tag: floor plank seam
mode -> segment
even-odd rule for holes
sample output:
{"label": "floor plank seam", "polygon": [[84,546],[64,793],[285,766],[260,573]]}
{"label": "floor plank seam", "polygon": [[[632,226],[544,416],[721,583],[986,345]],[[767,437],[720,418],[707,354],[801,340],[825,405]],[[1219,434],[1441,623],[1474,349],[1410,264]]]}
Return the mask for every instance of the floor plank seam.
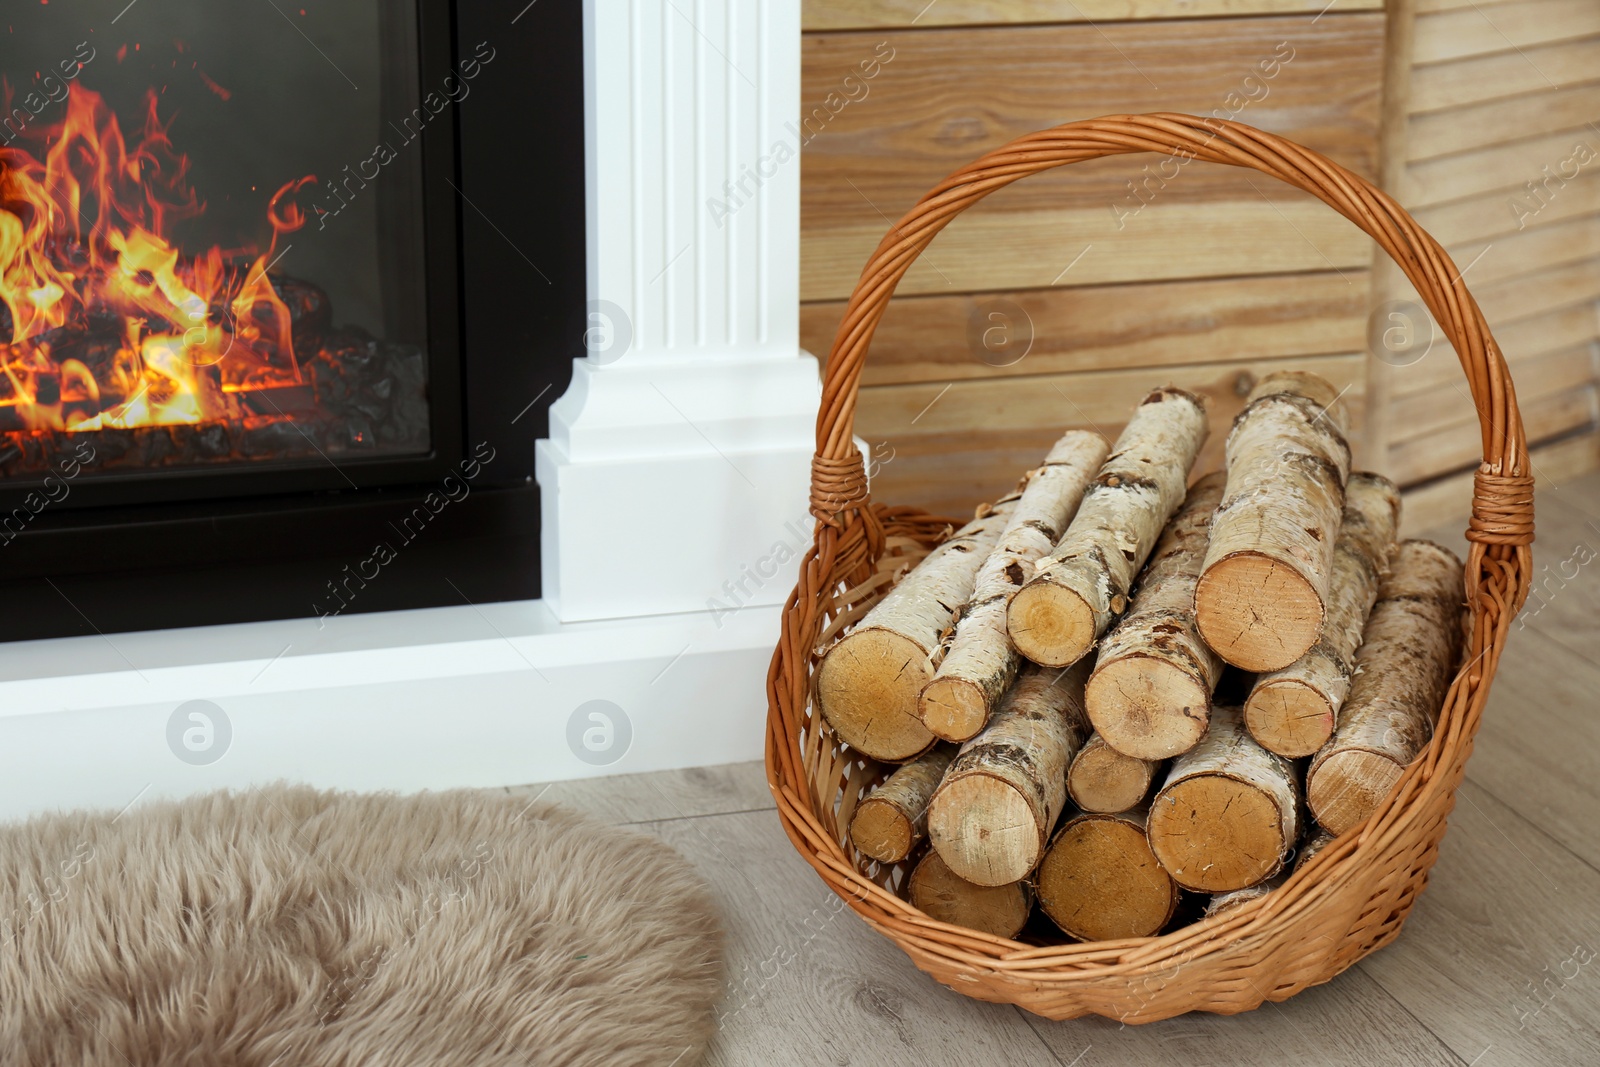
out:
{"label": "floor plank seam", "polygon": [[1469,771],[1466,776],[1466,781],[1482,791],[1503,806],[1548,841],[1596,874],[1600,876],[1600,869],[1586,857],[1550,832],[1528,815],[1523,813],[1515,804],[1505,799],[1474,777]]}
{"label": "floor plank seam", "polygon": [[1471,1067],[1467,1060],[1459,1053],[1437,1032],[1414,1013],[1401,1001],[1366,967],[1364,961],[1358,961],[1353,967],[1384,994],[1401,1013],[1412,1020],[1422,1031],[1427,1033],[1449,1057],[1462,1067]]}

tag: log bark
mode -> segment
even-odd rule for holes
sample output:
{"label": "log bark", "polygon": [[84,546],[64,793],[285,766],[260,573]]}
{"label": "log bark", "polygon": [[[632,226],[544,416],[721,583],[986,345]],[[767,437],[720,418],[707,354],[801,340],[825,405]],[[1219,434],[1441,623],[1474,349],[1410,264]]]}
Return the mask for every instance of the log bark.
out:
{"label": "log bark", "polygon": [[1212,521],[1209,545],[1195,597],[1195,613],[1201,634],[1214,651],[1231,664],[1253,672],[1280,670],[1304,655],[1320,635],[1324,622],[1335,543],[1341,520],[1350,456],[1335,388],[1315,375],[1291,372],[1266,376],[1249,394],[1247,406],[1236,419],[1226,445],[1227,488],[1224,499]]}
{"label": "log bark", "polygon": [[1014,502],[986,509],[918,564],[849,632],[827,651],[818,669],[816,696],[821,713],[842,741],[867,756],[886,762],[905,762],[925,752],[936,741],[917,715],[917,696],[933,676],[943,637],[956,611],[970,598],[977,572],[1007,523]]}
{"label": "log bark", "polygon": [[1032,908],[1032,893],[1027,884],[1020,881],[1000,886],[982,886],[966,881],[951,871],[937,851],[930,848],[914,868],[908,880],[907,897],[912,905],[933,919],[1007,939],[1014,938],[1024,927]]}
{"label": "log bark", "polygon": [[1350,829],[1369,817],[1430,740],[1463,643],[1463,566],[1453,552],[1431,542],[1413,540],[1400,544],[1366,627],[1364,640],[1355,657],[1355,677],[1334,733],[1314,758],[1307,773],[1308,800],[1318,824],[1337,835]]}
{"label": "log bark", "polygon": [[1191,749],[1206,731],[1213,692],[1224,668],[1221,659],[1202,641],[1194,621],[1194,592],[1207,549],[1209,523],[1223,496],[1226,476],[1216,472],[1196,482],[1163,534],[1140,579],[1129,613],[1104,637],[1085,695],[1087,714],[1101,737],[1120,753],[1146,760],[1161,760]]}
{"label": "log bark", "polygon": [[956,874],[979,885],[1000,885],[1019,880],[1035,867],[1066,801],[1066,771],[1088,732],[1081,701],[1088,665],[1062,670],[1032,666],[1022,671],[984,731],[963,745],[934,795],[929,812],[929,836],[933,845]]}
{"label": "log bark", "polygon": [[1121,814],[1083,813],[1068,820],[1054,838],[1040,865],[1036,881],[1039,907],[1065,933],[1083,942],[1155,935],[1170,921],[1181,895],[1178,886],[1155,858],[1146,836],[1146,810],[1138,809]]}
{"label": "log bark", "polygon": [[1218,706],[1200,743],[1174,761],[1169,775],[1152,802],[1148,827],[1152,849],[1168,873],[1183,887],[1212,894],[1244,888],[1276,875],[1300,835],[1299,787],[1291,763],[1263,748],[1251,738],[1236,707]]}
{"label": "log bark", "polygon": [[1006,611],[1012,597],[1033,574],[1035,562],[1057,544],[1079,506],[1086,489],[1107,457],[1110,445],[1097,433],[1071,430],[1056,442],[1041,467],[1026,476],[1007,526],[978,573],[970,603],[962,610],[952,639],[933,678],[919,696],[919,716],[932,733],[947,740],[961,742],[977,734],[987,722],[1002,695],[1014,681],[1020,659],[1007,632]]}
{"label": "log bark", "polygon": [[1068,775],[1068,794],[1076,806],[1086,812],[1108,814],[1123,812],[1138,806],[1147,798],[1159,764],[1123,754],[1109,744],[1096,732],[1084,744],[1071,764]]}
{"label": "log bark", "polygon": [[1036,565],[1034,577],[1013,597],[1008,610],[1008,630],[1020,654],[1040,665],[1064,667],[1081,659],[1126,607],[1133,580],[1155,545],[1164,526],[1184,497],[1188,472],[1208,431],[1203,400],[1183,390],[1169,387],[1151,393],[1138,405],[1060,543]]}
{"label": "log bark", "polygon": [[850,839],[861,853],[881,863],[897,863],[905,860],[926,836],[928,803],[955,755],[955,746],[939,745],[913,761],[902,766],[858,805],[850,823]]}
{"label": "log bark", "polygon": [[1391,481],[1371,472],[1355,472],[1348,481],[1341,530],[1335,546],[1325,622],[1320,637],[1307,653],[1286,668],[1259,676],[1244,706],[1245,724],[1257,741],[1270,750],[1292,758],[1312,755],[1327,741],[1334,729],[1338,712],[1348,695],[1354,668],[1354,659],[1394,543],[1400,512],[1400,494]]}

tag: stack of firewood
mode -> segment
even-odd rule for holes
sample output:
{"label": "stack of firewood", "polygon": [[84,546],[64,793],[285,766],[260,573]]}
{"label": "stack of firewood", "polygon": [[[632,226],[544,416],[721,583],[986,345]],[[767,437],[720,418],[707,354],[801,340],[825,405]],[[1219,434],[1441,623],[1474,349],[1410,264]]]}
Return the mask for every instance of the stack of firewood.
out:
{"label": "stack of firewood", "polygon": [[903,889],[914,905],[936,919],[1007,937],[1018,936],[1036,908],[1066,934],[1084,940],[1153,935],[1171,924],[1185,891],[1209,895],[1208,914],[1268,892],[1299,862],[1370,815],[1430,738],[1463,641],[1463,566],[1451,551],[1426,541],[1395,543],[1400,503],[1395,486],[1379,474],[1353,472],[1337,392],[1315,375],[1289,372],[1268,376],[1254,387],[1226,442],[1226,470],[1187,482],[1208,427],[1201,398],[1167,387],[1143,399],[1113,448],[1099,434],[1069,431],[1018,487],[933,550],[824,655],[815,680],[818,707],[838,738],[865,757],[900,766],[854,808],[848,833],[864,861],[910,865]]}

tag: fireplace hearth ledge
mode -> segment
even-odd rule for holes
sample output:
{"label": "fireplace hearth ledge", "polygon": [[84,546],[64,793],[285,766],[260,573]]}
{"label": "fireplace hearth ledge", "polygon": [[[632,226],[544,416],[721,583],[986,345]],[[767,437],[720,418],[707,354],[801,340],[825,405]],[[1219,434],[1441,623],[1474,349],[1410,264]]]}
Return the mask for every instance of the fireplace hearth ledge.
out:
{"label": "fireplace hearth ledge", "polygon": [[542,600],[344,616],[297,620],[13,643],[0,663],[0,819],[71,807],[118,808],[218,788],[245,789],[284,779],[332,788],[400,791],[501,786],[759,759],[763,750],[766,670],[778,635],[779,608],[766,606],[587,623],[561,623]]}

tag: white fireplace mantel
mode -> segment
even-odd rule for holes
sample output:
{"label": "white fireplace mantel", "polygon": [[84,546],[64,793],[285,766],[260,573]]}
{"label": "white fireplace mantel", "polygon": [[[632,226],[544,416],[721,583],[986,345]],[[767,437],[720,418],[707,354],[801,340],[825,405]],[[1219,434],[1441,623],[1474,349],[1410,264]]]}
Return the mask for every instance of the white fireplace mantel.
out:
{"label": "white fireplace mantel", "polygon": [[819,391],[816,361],[798,347],[799,146],[788,132],[799,111],[799,0],[630,0],[585,0],[585,112],[590,332],[569,389],[555,404],[536,467],[543,500],[544,600],[18,643],[0,648],[0,818],[74,805],[121,807],[150,798],[288,779],[328,787],[403,790],[508,784],[754,759],[763,751],[766,669],[778,632],[779,611],[811,533],[806,491]]}

